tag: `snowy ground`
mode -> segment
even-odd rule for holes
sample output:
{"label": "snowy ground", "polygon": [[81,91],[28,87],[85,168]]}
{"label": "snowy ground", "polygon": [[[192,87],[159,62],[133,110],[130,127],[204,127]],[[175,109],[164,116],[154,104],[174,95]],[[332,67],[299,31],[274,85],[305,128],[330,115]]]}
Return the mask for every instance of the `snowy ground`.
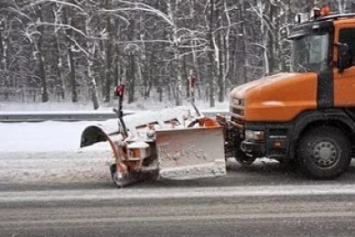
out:
{"label": "snowy ground", "polygon": [[75,150],[79,148],[80,144],[80,137],[83,130],[90,124],[94,123],[96,122],[63,122],[45,121],[47,122],[29,123],[0,123],[0,152],[11,152],[48,151],[58,151]]}
{"label": "snowy ground", "polygon": [[[90,103],[75,103],[67,102],[61,103],[57,102],[39,103],[22,103],[0,102],[0,112],[5,111],[68,111],[93,110],[93,105]],[[146,100],[129,104],[127,104],[125,100],[123,106],[125,110],[160,110],[166,108],[170,108],[174,107],[174,103],[167,101],[161,102]],[[202,110],[208,109],[227,110],[229,108],[227,100],[222,103],[216,102],[216,106],[211,109],[208,102],[199,100],[201,101],[196,101],[197,107]],[[101,103],[99,110],[102,111],[111,111],[113,107],[117,107],[117,101],[113,101],[109,104]],[[183,103],[184,107],[189,105],[189,101],[184,101]]]}
{"label": "snowy ground", "polygon": [[110,177],[108,163],[113,160],[110,148],[106,142],[89,148],[79,149],[80,143],[80,137],[83,130],[90,122],[70,122],[70,123],[47,121],[49,122],[31,123],[0,123],[0,183],[56,183],[79,182],[110,182]]}

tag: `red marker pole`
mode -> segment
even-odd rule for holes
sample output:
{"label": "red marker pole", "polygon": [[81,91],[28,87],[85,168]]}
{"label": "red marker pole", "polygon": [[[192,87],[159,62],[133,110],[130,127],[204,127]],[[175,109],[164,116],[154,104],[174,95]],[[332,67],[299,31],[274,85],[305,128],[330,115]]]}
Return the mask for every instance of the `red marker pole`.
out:
{"label": "red marker pole", "polygon": [[120,122],[122,126],[124,135],[127,137],[128,135],[126,126],[123,119],[122,102],[123,104],[124,95],[125,85],[123,84],[120,85],[115,87],[115,94],[118,98],[118,109],[117,114]]}

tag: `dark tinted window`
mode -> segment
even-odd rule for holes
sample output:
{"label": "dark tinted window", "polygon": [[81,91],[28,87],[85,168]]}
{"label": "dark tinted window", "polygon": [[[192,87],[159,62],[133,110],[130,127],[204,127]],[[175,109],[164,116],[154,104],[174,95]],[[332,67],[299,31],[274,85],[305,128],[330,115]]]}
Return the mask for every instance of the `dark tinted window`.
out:
{"label": "dark tinted window", "polygon": [[340,43],[346,43],[350,48],[352,55],[352,60],[353,66],[355,63],[355,29],[350,28],[348,29],[342,29],[340,32]]}

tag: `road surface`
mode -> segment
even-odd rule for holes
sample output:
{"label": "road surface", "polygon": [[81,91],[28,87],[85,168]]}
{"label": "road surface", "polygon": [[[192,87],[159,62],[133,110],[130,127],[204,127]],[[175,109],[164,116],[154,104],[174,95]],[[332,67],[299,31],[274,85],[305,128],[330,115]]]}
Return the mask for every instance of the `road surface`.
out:
{"label": "road surface", "polygon": [[112,183],[107,164],[112,160],[109,150],[98,145],[87,149],[91,150],[77,150],[82,129],[87,124],[80,122],[67,123],[47,122],[35,124],[0,124],[0,213],[0,236],[46,236],[50,237],[63,236],[89,237],[94,236],[263,236],[353,236],[355,232],[355,183],[355,162],[345,174],[334,181],[320,181],[308,180],[292,169],[268,160],[259,161],[249,167],[241,167],[232,158],[227,161],[228,174],[224,177],[191,181],[150,180],[119,190]]}
{"label": "road surface", "polygon": [[[355,216],[355,168],[353,164],[345,175],[334,181],[314,181],[303,178],[296,172],[275,162],[259,162],[245,169],[232,160],[228,160],[228,176],[219,178],[191,181],[182,181],[150,180],[122,189],[115,189],[114,185],[103,174],[99,180],[83,179],[61,181],[53,179],[49,182],[36,180],[23,180],[19,182],[2,182],[0,189],[0,236],[167,236],[336,236],[353,236]],[[91,167],[92,173],[96,168]]]}

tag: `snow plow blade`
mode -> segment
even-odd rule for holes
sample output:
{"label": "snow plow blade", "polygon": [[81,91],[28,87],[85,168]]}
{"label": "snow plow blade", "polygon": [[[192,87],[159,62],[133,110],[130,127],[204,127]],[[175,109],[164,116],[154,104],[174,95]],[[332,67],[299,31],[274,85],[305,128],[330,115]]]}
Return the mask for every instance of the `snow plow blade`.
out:
{"label": "snow plow blade", "polygon": [[156,145],[159,168],[159,177],[163,179],[179,180],[183,180],[222,176],[226,175],[226,168],[224,152],[224,146],[223,127],[200,127],[192,128],[186,128],[164,129],[156,131]]}

